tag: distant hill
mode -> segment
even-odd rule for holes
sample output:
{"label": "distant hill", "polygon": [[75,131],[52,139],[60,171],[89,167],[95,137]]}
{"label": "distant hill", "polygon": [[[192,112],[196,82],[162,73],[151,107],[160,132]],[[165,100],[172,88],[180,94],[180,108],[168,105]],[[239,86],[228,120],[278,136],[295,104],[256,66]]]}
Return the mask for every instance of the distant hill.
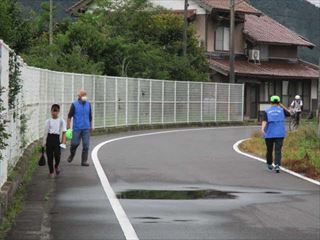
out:
{"label": "distant hill", "polygon": [[[305,0],[250,0],[251,4],[279,22],[309,40],[320,48],[320,9]],[[57,8],[55,19],[61,19],[68,16],[65,10],[79,0],[53,0]],[[320,52],[319,48],[313,50],[302,48],[299,52],[301,58],[314,63],[318,64]],[[32,9],[36,11],[39,11],[41,4],[45,0],[18,0],[24,6]]]}
{"label": "distant hill", "polygon": [[266,14],[297,33],[306,38],[317,46],[317,48],[312,50],[305,48],[301,48],[299,51],[300,58],[309,61],[318,65],[320,53],[319,46],[320,48],[320,9],[314,5],[304,0],[250,0],[251,4],[262,11]]}

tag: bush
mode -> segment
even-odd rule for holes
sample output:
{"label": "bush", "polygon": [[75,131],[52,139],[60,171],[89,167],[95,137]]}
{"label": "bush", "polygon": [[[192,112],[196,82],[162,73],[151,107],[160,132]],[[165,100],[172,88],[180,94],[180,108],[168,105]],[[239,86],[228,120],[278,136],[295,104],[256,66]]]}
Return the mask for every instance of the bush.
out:
{"label": "bush", "polygon": [[[98,9],[94,12],[80,15],[77,21],[63,25],[63,29],[56,29],[53,46],[48,46],[48,34],[44,33],[39,37],[36,45],[24,54],[24,58],[29,64],[44,68],[61,71],[69,71],[83,73],[90,73],[121,76],[164,79],[198,81],[208,81],[208,64],[202,48],[200,48],[192,24],[188,29],[188,55],[183,57],[183,16],[179,16],[160,8],[154,8],[146,0],[128,0],[124,5],[120,5],[115,1],[100,1],[102,9]],[[111,10],[106,13],[105,7]]]}

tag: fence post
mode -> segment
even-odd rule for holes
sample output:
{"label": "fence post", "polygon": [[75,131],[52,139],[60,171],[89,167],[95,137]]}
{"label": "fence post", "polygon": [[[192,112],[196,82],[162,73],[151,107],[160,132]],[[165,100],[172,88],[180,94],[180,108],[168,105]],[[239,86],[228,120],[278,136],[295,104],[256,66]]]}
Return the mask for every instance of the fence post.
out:
{"label": "fence post", "polygon": [[164,81],[162,81],[162,125],[164,122]]}
{"label": "fence post", "polygon": [[152,122],[152,80],[148,80],[150,81],[150,90],[149,88],[150,93],[150,97],[149,112],[149,124],[153,123]]}
{"label": "fence post", "polygon": [[217,83],[215,83],[215,123],[217,120]]}
{"label": "fence post", "polygon": [[231,105],[230,100],[231,102],[231,95],[230,97],[231,89],[231,84],[228,84],[228,121],[230,121],[230,117]]}
{"label": "fence post", "polygon": [[200,96],[201,97],[200,104],[201,104],[200,108],[201,122],[203,122],[203,84],[201,81],[201,85]]}
{"label": "fence post", "polygon": [[38,109],[38,130],[37,128],[38,134],[38,138],[42,137],[41,136],[41,127],[40,129],[41,123],[41,119],[42,121],[41,114],[41,109],[42,105],[41,92],[42,86],[41,86],[43,81],[42,80],[43,74],[43,70],[41,70],[43,69],[39,70],[40,75],[39,76],[39,86],[37,95]]}
{"label": "fence post", "polygon": [[118,126],[118,80],[116,76],[115,79],[115,126]]}
{"label": "fence post", "polygon": [[104,98],[103,103],[104,101],[103,107],[104,105],[103,114],[104,118],[103,123],[104,121],[103,126],[105,129],[106,127],[106,105],[107,107],[106,98],[106,86],[107,78],[106,75],[103,79],[104,83],[104,91],[103,89],[104,94]]}
{"label": "fence post", "polygon": [[190,82],[188,82],[187,87],[187,121],[189,124],[190,118]]}
{"label": "fence post", "polygon": [[72,94],[71,97],[71,102],[73,100],[74,96],[74,73],[72,73],[72,80],[71,93]]}
{"label": "fence post", "polygon": [[95,87],[96,81],[96,77],[94,74],[93,79],[93,97],[92,95],[93,99],[93,107],[92,111],[93,119],[92,124],[94,129],[95,127],[95,120],[96,122],[95,118],[96,114],[95,115],[96,105],[96,100]]}
{"label": "fence post", "polygon": [[86,90],[84,88],[84,74],[81,74],[81,80],[82,88],[81,86],[82,90]]}
{"label": "fence post", "polygon": [[126,113],[125,111],[126,117],[126,127],[128,124],[128,79],[126,76],[126,96],[125,94],[126,102],[125,104],[126,108]]}
{"label": "fence post", "polygon": [[45,91],[47,94],[45,94],[45,113],[46,111],[45,117],[47,117],[48,113],[47,115],[48,110],[47,112],[48,105],[48,83],[49,79],[48,81],[49,77],[48,76],[49,72],[50,71],[46,70],[46,76],[45,87]]}
{"label": "fence post", "polygon": [[174,86],[174,122],[175,124],[177,120],[176,117],[176,100],[177,86],[177,81],[173,82],[175,83]]}
{"label": "fence post", "polygon": [[64,87],[65,83],[65,78],[64,73],[60,73],[62,74],[61,78],[62,76],[62,87],[61,91],[62,89],[61,95],[62,93],[61,98],[62,111],[62,115],[64,118],[64,104],[65,106],[64,99],[64,91],[65,85]]}
{"label": "fence post", "polygon": [[138,79],[138,89],[137,104],[137,122],[139,126],[140,123],[140,93],[141,95],[140,90],[140,79]]}

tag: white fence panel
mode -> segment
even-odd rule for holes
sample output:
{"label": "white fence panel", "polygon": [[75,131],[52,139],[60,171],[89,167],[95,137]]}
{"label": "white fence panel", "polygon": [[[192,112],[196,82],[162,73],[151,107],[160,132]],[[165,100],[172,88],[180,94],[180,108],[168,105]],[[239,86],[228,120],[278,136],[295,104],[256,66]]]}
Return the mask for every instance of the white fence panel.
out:
{"label": "white fence panel", "polygon": [[[243,121],[243,85],[237,84],[228,84],[201,82],[191,82],[128,78],[122,77],[100,76],[58,72],[30,67],[23,63],[21,68],[22,90],[18,97],[19,101],[15,109],[8,111],[9,52],[10,48],[0,41],[0,86],[7,90],[0,95],[7,110],[1,113],[1,121],[7,120],[7,131],[12,135],[8,140],[9,145],[3,152],[3,158],[0,163],[0,186],[6,181],[8,172],[16,163],[23,151],[25,146],[42,137],[45,119],[50,118],[50,108],[53,103],[61,104],[61,115],[66,119],[71,103],[77,98],[77,94],[80,89],[86,90],[92,106],[93,119],[95,128],[102,128],[118,126],[152,124],[181,123],[227,121]],[[20,116],[25,116],[27,120],[24,146],[20,130],[23,123]]]}

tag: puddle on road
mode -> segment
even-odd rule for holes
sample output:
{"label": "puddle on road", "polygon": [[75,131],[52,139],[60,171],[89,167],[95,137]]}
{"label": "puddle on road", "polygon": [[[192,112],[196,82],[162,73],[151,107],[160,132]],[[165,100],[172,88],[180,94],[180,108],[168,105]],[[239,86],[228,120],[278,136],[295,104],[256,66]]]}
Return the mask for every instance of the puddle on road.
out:
{"label": "puddle on road", "polygon": [[281,192],[267,191],[263,193],[267,194],[281,194]]}
{"label": "puddle on road", "polygon": [[234,199],[238,196],[233,195],[229,192],[220,191],[216,190],[180,190],[182,191],[174,190],[130,190],[124,192],[118,193],[117,196],[120,199],[136,199],[143,200],[141,199],[152,200],[184,200],[205,199]]}
{"label": "puddle on road", "polygon": [[194,220],[189,220],[180,219],[176,220],[172,220],[175,222],[192,222]]}
{"label": "puddle on road", "polygon": [[157,217],[135,217],[135,219],[143,219],[154,220],[158,220],[161,218]]}

